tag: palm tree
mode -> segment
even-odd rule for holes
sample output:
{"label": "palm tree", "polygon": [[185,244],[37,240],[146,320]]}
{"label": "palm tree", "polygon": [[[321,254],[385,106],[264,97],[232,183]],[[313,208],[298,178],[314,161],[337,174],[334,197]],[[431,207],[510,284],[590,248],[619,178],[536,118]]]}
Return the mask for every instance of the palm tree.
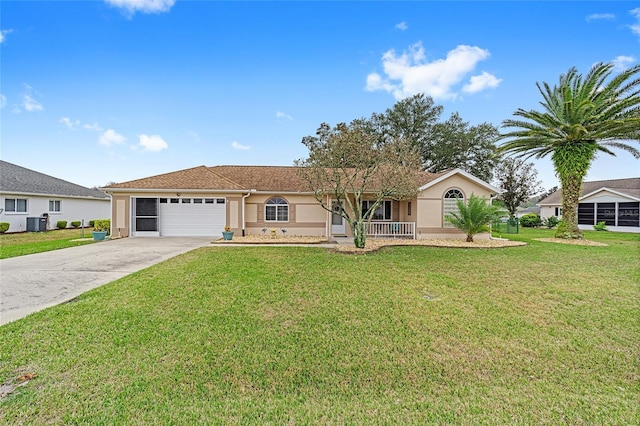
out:
{"label": "palm tree", "polygon": [[466,242],[473,242],[473,236],[481,232],[486,232],[490,230],[489,225],[491,222],[505,216],[507,212],[496,206],[487,203],[487,200],[473,194],[469,197],[467,205],[462,199],[457,199],[458,212],[451,212],[445,218],[445,220],[464,232],[467,236]]}
{"label": "palm tree", "polygon": [[558,238],[583,238],[577,223],[577,209],[583,180],[597,154],[604,153],[615,156],[611,148],[627,151],[636,158],[640,158],[640,150],[627,142],[640,142],[640,64],[628,69],[610,78],[614,68],[613,64],[597,63],[584,78],[574,67],[560,77],[558,86],[551,87],[546,83],[535,83],[543,98],[542,102],[543,112],[519,109],[513,115],[523,119],[508,119],[503,121],[503,127],[517,129],[501,135],[502,139],[509,139],[498,149],[503,153],[514,154],[518,157],[530,157],[541,158],[550,154],[556,173],[561,185],[563,219],[556,232]]}

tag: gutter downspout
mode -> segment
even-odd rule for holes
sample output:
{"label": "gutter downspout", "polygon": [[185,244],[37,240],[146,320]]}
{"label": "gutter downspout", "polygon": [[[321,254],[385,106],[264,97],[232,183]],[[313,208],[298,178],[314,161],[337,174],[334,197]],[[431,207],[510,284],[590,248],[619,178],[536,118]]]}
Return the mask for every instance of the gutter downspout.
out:
{"label": "gutter downspout", "polygon": [[245,234],[245,199],[251,195],[251,193],[256,191],[255,189],[251,189],[247,194],[242,196],[242,204],[241,208],[242,220],[242,235],[244,238]]}

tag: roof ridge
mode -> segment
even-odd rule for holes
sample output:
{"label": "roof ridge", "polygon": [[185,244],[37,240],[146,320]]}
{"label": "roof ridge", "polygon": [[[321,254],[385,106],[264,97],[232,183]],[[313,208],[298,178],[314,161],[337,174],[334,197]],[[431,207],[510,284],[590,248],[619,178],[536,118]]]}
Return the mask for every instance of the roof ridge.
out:
{"label": "roof ridge", "polygon": [[214,174],[216,177],[220,178],[225,181],[228,182],[234,186],[238,189],[247,189],[242,187],[239,183],[234,181],[212,169],[218,166],[213,166],[211,167],[206,167],[207,172],[210,173]]}

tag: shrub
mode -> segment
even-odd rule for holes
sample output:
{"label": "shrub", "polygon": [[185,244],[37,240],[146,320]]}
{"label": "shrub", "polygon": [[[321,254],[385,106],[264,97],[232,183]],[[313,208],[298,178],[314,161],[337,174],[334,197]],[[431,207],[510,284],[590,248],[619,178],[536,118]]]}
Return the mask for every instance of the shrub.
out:
{"label": "shrub", "polygon": [[483,232],[489,231],[489,223],[504,216],[506,212],[496,206],[488,204],[485,199],[472,194],[466,204],[460,198],[457,201],[458,212],[449,213],[445,218],[445,220],[464,232],[467,236],[466,242],[473,242],[474,235]]}
{"label": "shrub", "polygon": [[105,219],[103,220],[95,220],[94,223],[93,230],[96,231],[106,231],[108,234],[110,231],[110,219]]}
{"label": "shrub", "polygon": [[542,224],[542,220],[541,220],[539,215],[535,213],[529,213],[520,217],[520,225],[524,227],[537,227],[541,225]]}
{"label": "shrub", "polygon": [[544,226],[545,226],[550,229],[554,227],[559,224],[559,219],[555,216],[551,216],[549,217],[544,219],[543,222]]}
{"label": "shrub", "polygon": [[73,228],[77,228],[80,227],[81,223],[81,221],[73,221],[72,220],[71,225]]}
{"label": "shrub", "polygon": [[598,222],[597,225],[595,225],[593,226],[594,230],[599,231],[607,231],[606,224],[606,222],[602,221],[600,222]]}
{"label": "shrub", "polygon": [[67,226],[67,221],[61,220],[56,222],[56,227],[59,229],[65,229]]}
{"label": "shrub", "polygon": [[10,223],[8,222],[0,222],[0,234],[4,234],[10,227]]}
{"label": "shrub", "polygon": [[89,227],[94,227],[95,223],[95,220],[89,220]]}

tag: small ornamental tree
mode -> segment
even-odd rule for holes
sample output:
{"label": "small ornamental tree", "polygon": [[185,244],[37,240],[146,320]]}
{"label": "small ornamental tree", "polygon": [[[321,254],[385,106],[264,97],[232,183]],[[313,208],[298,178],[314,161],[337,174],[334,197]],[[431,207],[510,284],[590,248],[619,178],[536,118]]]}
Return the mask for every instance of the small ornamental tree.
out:
{"label": "small ornamental tree", "polygon": [[469,198],[467,204],[461,199],[457,199],[458,212],[451,212],[444,219],[465,233],[467,242],[474,242],[473,238],[477,233],[486,232],[490,230],[489,225],[492,221],[496,220],[506,215],[506,211],[502,210],[500,207],[489,204],[487,200],[473,194]]}
{"label": "small ornamental tree", "polygon": [[504,203],[511,219],[515,219],[517,208],[523,203],[536,193],[542,191],[541,183],[537,178],[537,171],[532,163],[526,163],[524,160],[516,158],[506,158],[497,166],[494,175],[498,186],[502,191],[498,198]]}
{"label": "small ornamental tree", "polygon": [[[299,169],[299,175],[320,205],[327,211],[342,216],[349,225],[353,233],[355,247],[364,248],[366,241],[366,223],[370,222],[376,210],[384,199],[403,200],[415,197],[417,193],[416,175],[419,171],[420,161],[418,150],[404,139],[396,139],[380,144],[377,138],[367,128],[366,123],[357,120],[347,125],[342,123],[332,128],[324,122],[320,127],[315,136],[307,136],[301,141],[309,150],[308,158],[295,161]],[[362,208],[365,200],[373,201],[366,204],[367,208]],[[342,207],[334,210],[334,203]]]}

